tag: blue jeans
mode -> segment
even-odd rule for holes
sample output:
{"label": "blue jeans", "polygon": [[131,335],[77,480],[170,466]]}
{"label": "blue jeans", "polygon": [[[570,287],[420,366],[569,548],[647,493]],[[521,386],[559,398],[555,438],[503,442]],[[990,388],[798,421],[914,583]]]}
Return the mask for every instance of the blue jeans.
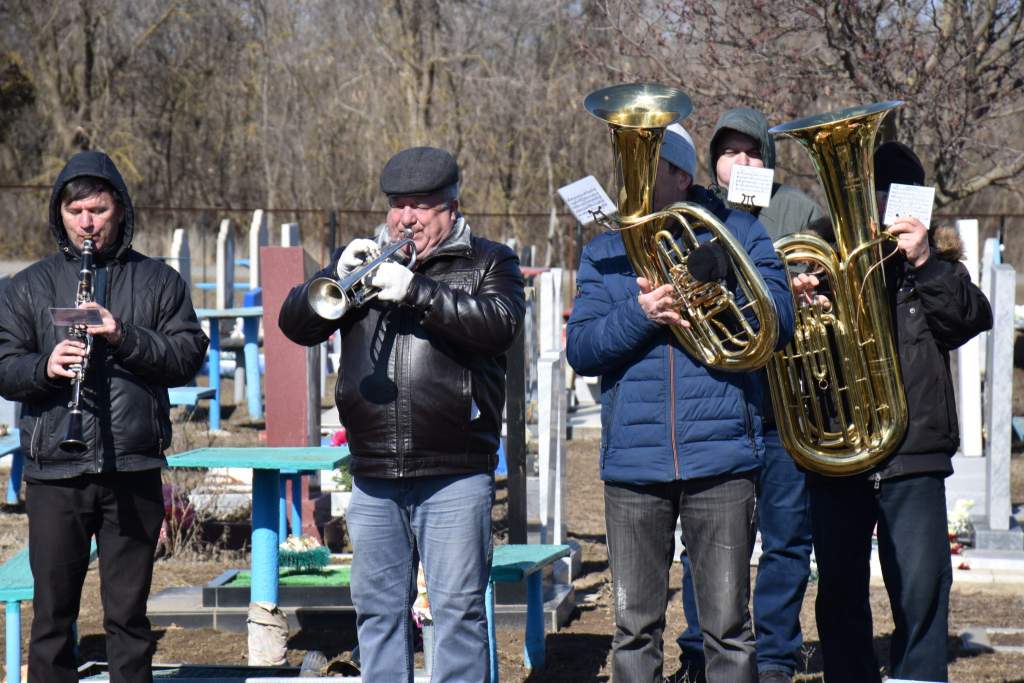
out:
{"label": "blue jeans", "polygon": [[[778,670],[793,674],[800,661],[803,642],[799,617],[808,580],[812,533],[810,507],[805,476],[782,446],[775,430],[765,433],[766,451],[758,483],[757,499],[758,527],[761,534],[762,548],[755,585],[753,603],[759,672]],[[703,657],[700,624],[693,594],[692,577],[688,554],[683,552],[683,605],[688,627],[677,641],[687,658],[696,659]]]}
{"label": "blue jeans", "polygon": [[815,551],[819,572],[816,617],[824,662],[824,678],[830,683],[879,683],[879,668],[873,645],[873,627],[869,596],[871,536],[877,521],[878,554],[895,625],[890,647],[890,677],[923,681],[947,681],[948,612],[952,573],[946,523],[944,474],[919,474],[875,483],[866,477],[835,478],[813,477],[810,482]]}
{"label": "blue jeans", "polygon": [[365,682],[393,683],[413,680],[413,639],[410,612],[415,596],[417,560],[422,558],[434,628],[434,651],[444,655],[432,657],[434,682],[476,682],[489,680],[485,596],[491,560],[491,509],[494,497],[494,483],[490,473],[406,479],[355,477],[347,522],[353,545],[351,592],[356,611],[362,675]]}
{"label": "blue jeans", "polygon": [[615,633],[612,645],[612,679],[618,681],[661,683],[663,664],[662,638],[665,624],[669,571],[673,558],[675,525],[678,518],[690,543],[689,552],[697,569],[695,597],[702,611],[707,658],[707,678],[713,682],[743,683],[757,680],[754,642],[749,611],[749,562],[754,530],[754,473],[647,485],[634,485],[611,482],[605,483],[605,515],[615,611]]}

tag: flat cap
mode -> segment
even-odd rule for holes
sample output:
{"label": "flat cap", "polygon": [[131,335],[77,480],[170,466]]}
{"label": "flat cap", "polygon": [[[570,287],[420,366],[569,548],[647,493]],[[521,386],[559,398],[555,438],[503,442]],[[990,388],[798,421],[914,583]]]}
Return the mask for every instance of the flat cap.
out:
{"label": "flat cap", "polygon": [[402,151],[393,156],[385,165],[380,175],[380,187],[383,193],[389,196],[403,196],[430,195],[440,193],[447,194],[452,198],[456,198],[460,176],[459,167],[454,157],[447,151],[430,147],[414,147]]}

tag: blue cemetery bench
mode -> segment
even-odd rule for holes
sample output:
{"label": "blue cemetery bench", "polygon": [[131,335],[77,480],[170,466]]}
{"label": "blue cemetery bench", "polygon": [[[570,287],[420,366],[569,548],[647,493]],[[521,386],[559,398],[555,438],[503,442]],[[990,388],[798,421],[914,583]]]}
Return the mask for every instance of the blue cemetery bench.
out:
{"label": "blue cemetery bench", "polygon": [[241,317],[243,321],[244,341],[244,349],[248,411],[253,419],[263,418],[263,412],[259,366],[258,335],[259,323],[263,313],[263,306],[248,306],[223,309],[196,309],[197,318],[210,320],[209,330],[210,344],[208,353],[209,359],[209,385],[215,392],[211,400],[210,415],[210,430],[214,431],[220,428],[221,385],[220,368],[220,358],[221,344],[219,326],[219,320]]}
{"label": "blue cemetery bench", "polygon": [[304,473],[336,469],[349,457],[348,447],[278,447],[200,448],[167,457],[169,467],[214,468],[249,468],[253,470],[252,496],[251,579],[250,602],[267,602],[278,605],[279,549],[281,526],[279,517],[283,492],[280,482],[282,471]]}
{"label": "blue cemetery bench", "polygon": [[212,387],[186,386],[182,387],[176,387],[168,389],[169,402],[171,406],[187,406],[190,416],[200,401],[214,398],[216,394],[216,389]]}
{"label": "blue cemetery bench", "polygon": [[7,489],[6,500],[7,505],[17,505],[20,500],[19,495],[22,475],[23,459],[20,442],[20,430],[15,428],[10,430],[8,434],[0,438],[0,456],[11,454],[10,476]]}
{"label": "blue cemetery bench", "polygon": [[490,678],[493,683],[498,683],[499,675],[495,629],[494,584],[498,582],[520,582],[525,578],[527,582],[527,610],[524,643],[524,664],[528,671],[543,668],[545,657],[545,640],[544,607],[542,580],[544,568],[569,555],[570,549],[569,545],[510,544],[494,547],[490,576],[486,592],[486,612],[488,627]]}
{"label": "blue cemetery bench", "polygon": [[[6,683],[20,683],[21,671],[21,602],[33,600],[34,594],[34,582],[29,563],[29,550],[27,546],[0,566],[0,602],[5,602],[5,637],[6,641],[5,664],[7,676]],[[97,557],[97,548],[94,538],[90,550],[90,562]]]}
{"label": "blue cemetery bench", "polygon": [[[236,291],[248,292],[251,288],[250,282],[240,281],[236,281],[232,283],[232,288]],[[212,291],[216,290],[217,282],[200,282],[195,284],[195,287],[203,291]],[[236,258],[234,261],[234,266],[249,269],[250,265],[250,259],[246,258]]]}

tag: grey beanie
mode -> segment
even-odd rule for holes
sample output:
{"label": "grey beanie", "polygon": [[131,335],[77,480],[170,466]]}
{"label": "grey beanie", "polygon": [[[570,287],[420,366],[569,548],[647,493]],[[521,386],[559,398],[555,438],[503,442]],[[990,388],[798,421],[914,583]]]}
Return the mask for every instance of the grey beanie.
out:
{"label": "grey beanie", "polygon": [[661,157],[673,165],[689,174],[691,178],[695,178],[697,163],[696,151],[691,137],[682,125],[676,123],[667,127],[664,136],[661,148]]}

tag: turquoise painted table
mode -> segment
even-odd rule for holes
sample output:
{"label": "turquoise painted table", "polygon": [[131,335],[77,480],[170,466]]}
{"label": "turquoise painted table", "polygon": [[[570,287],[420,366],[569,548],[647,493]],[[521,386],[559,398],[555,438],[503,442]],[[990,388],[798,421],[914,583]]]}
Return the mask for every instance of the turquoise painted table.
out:
{"label": "turquoise painted table", "polygon": [[263,313],[263,306],[248,306],[222,309],[201,308],[196,310],[197,318],[209,320],[209,383],[216,393],[210,404],[210,430],[214,431],[220,428],[221,389],[220,366],[220,338],[219,321],[225,319],[243,318],[243,323],[247,400],[249,415],[255,419],[263,418],[263,412],[259,366],[258,337],[259,323]]}
{"label": "turquoise painted table", "polygon": [[22,475],[23,461],[23,455],[21,451],[20,436],[20,430],[16,428],[10,430],[8,434],[0,438],[0,456],[11,454],[12,458],[6,497],[6,503],[10,505],[17,505],[20,499],[19,494]]}
{"label": "turquoise painted table", "polygon": [[[21,683],[21,602],[33,600],[34,594],[34,579],[31,572],[28,546],[0,565],[0,602],[5,602],[5,667],[7,675],[6,683]],[[97,557],[97,548],[94,537],[90,545],[90,563]],[[77,628],[74,622],[72,628],[77,643]]]}
{"label": "turquoise painted table", "polygon": [[337,469],[348,457],[348,446],[336,447],[274,447],[202,448],[167,457],[169,467],[213,468],[248,468],[253,470],[251,560],[252,580],[249,601],[278,604],[278,587],[280,528],[279,520],[281,471],[306,472]]}
{"label": "turquoise painted table", "polygon": [[491,683],[498,683],[499,679],[495,626],[494,587],[495,582],[519,582],[525,578],[527,583],[527,610],[524,643],[524,667],[531,671],[543,667],[545,658],[545,640],[544,607],[542,584],[543,568],[570,554],[569,545],[509,544],[494,547],[490,575],[485,598],[485,606],[488,625],[490,676]]}

